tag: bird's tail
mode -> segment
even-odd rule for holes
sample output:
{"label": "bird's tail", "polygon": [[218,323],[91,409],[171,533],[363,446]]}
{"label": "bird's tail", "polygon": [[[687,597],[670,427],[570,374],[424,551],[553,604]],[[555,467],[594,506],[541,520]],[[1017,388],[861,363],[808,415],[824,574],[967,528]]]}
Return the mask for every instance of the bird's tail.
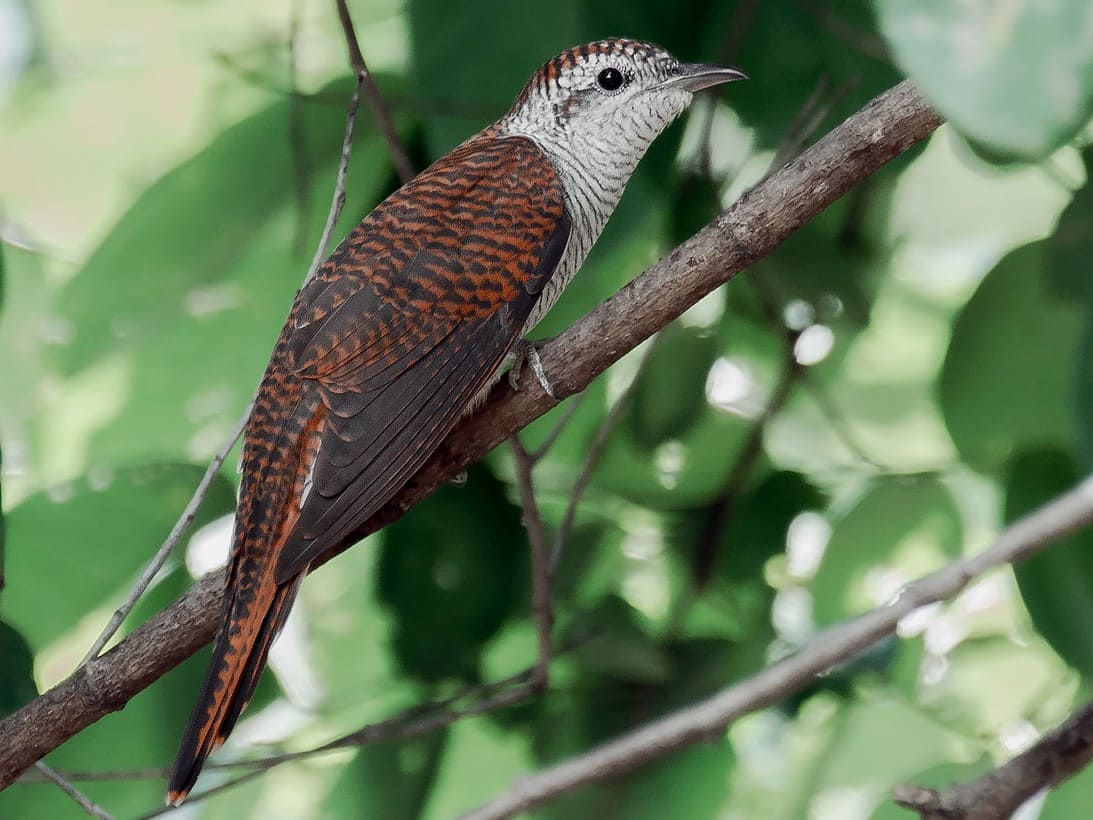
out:
{"label": "bird's tail", "polygon": [[272,643],[283,626],[305,572],[283,584],[276,584],[271,567],[232,567],[245,576],[252,569],[252,577],[239,579],[240,583],[228,585],[227,617],[223,619],[203,685],[184,734],[168,781],[167,804],[177,806],[183,801],[194,784],[207,757],[222,745],[254,693]]}

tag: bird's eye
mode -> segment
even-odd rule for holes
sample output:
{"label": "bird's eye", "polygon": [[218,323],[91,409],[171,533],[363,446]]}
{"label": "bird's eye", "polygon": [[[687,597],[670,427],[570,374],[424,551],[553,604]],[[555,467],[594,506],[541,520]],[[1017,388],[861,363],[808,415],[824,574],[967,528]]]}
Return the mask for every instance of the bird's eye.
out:
{"label": "bird's eye", "polygon": [[617,69],[612,67],[608,67],[599,72],[597,76],[597,84],[604,90],[609,92],[618,90],[624,83],[625,79],[622,73]]}

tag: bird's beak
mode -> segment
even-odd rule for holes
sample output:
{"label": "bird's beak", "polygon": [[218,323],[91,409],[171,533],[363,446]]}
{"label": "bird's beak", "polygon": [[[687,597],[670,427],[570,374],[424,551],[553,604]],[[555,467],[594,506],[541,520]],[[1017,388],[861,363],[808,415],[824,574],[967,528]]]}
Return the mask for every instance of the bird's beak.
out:
{"label": "bird's beak", "polygon": [[715,64],[698,63],[680,65],[679,72],[662,83],[658,88],[676,88],[693,93],[713,86],[732,81],[748,79],[747,75],[742,71],[734,67]]}

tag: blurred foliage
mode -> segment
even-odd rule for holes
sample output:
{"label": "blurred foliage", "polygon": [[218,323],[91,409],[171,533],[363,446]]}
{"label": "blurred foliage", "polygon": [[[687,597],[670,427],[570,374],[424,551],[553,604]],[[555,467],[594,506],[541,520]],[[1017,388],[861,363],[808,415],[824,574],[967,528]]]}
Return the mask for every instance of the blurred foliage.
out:
{"label": "blurred foliage", "polygon": [[[190,817],[451,817],[506,787],[524,771],[557,761],[742,679],[832,624],[889,600],[905,582],[983,546],[1003,526],[1073,485],[1093,464],[1093,150],[1080,144],[1093,102],[1093,7],[1080,0],[986,4],[713,0],[529,3],[358,0],[350,3],[363,48],[415,163],[424,165],[503,112],[537,64],[571,44],[616,33],[656,40],[684,59],[737,63],[754,78],[701,101],[654,145],[583,271],[535,334],[550,336],[580,317],[761,179],[774,158],[818,136],[907,73],[953,124],[855,189],[750,271],[701,303],[594,383],[534,475],[549,535],[561,524],[574,481],[611,406],[638,379],[583,497],[558,570],[553,684],[544,696],[425,736],[292,763],[193,804]],[[249,398],[327,217],[350,83],[332,3],[15,2],[0,3],[9,25],[0,45],[0,433],[4,457],[0,547],[0,715],[69,674],[166,533]],[[667,794],[678,818],[894,818],[890,787],[906,780],[936,786],[976,776],[1061,718],[1090,690],[1093,571],[1088,533],[1080,533],[1015,569],[991,573],[955,600],[908,620],[902,635],[841,666],[789,701],[745,718],[711,742],[568,797],[537,817],[661,817]],[[219,762],[307,747],[417,704],[520,672],[534,661],[527,554],[511,460],[503,448],[391,526],[310,578],[249,711]],[[79,784],[116,816],[139,816],[159,805],[163,779],[140,774],[169,763],[206,659],[201,653],[48,757],[61,770],[132,772],[132,778]],[[132,629],[224,556],[237,476],[228,468],[216,481],[181,557],[171,561],[126,623]],[[398,184],[383,143],[362,107],[337,238]],[[55,786],[23,783],[0,794],[0,817],[81,816]],[[1045,799],[1040,818],[1079,817],[1093,798],[1088,771]],[[546,439],[564,408],[524,431],[529,448]],[[232,770],[209,769],[203,788],[227,782]]]}

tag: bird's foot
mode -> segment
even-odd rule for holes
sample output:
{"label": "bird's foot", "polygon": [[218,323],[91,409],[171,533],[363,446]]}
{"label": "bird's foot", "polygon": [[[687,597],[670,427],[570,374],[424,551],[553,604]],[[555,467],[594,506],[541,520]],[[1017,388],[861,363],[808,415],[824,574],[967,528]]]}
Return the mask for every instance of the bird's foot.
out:
{"label": "bird's foot", "polygon": [[449,484],[454,487],[463,487],[467,482],[468,478],[468,474],[466,470],[465,469],[449,480]]}
{"label": "bird's foot", "polygon": [[557,401],[553,388],[546,375],[538,351],[537,344],[526,339],[520,339],[513,350],[515,358],[508,375],[510,385],[514,391],[518,391],[521,371],[526,361],[544,391],[552,400]]}

